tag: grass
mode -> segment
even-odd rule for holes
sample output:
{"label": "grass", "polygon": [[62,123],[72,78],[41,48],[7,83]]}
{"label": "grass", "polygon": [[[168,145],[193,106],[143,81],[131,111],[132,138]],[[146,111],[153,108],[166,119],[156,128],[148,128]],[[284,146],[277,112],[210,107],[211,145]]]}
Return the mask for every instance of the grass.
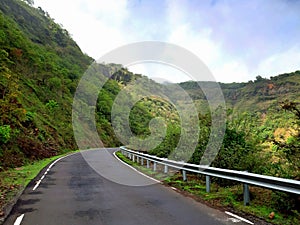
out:
{"label": "grass", "polygon": [[[216,183],[211,183],[211,189],[210,193],[206,193],[205,179],[198,175],[188,174],[188,181],[183,181],[182,177],[180,173],[176,173],[172,176],[168,176],[158,171],[154,172],[150,169],[148,169],[135,162],[133,162],[122,154],[121,152],[117,152],[117,156],[122,160],[142,172],[148,175],[163,181],[167,185],[172,186],[188,194],[192,194],[195,199],[204,202],[213,207],[222,208],[227,210],[231,210],[238,213],[246,215],[251,215],[273,224],[280,225],[291,225],[300,224],[300,216],[299,212],[293,212],[289,215],[286,215],[278,211],[272,204],[272,197],[273,191],[257,187],[250,187],[251,198],[250,199],[250,205],[244,207],[243,198],[243,190],[241,184],[234,185],[226,187],[222,187]],[[271,212],[275,212],[275,217],[272,219],[268,218]]]}
{"label": "grass", "polygon": [[18,168],[10,169],[9,170],[0,172],[0,212],[2,211],[4,206],[10,202],[15,196],[15,195],[28,185],[30,181],[34,179],[42,169],[48,165],[48,164],[57,159],[68,154],[69,153],[64,154],[45,159],[38,161],[33,162],[24,166]]}
{"label": "grass", "polygon": [[129,165],[133,166],[134,167],[138,170],[158,180],[163,180],[170,179],[170,178],[167,174],[161,173],[158,169],[156,172],[154,171],[150,168],[146,168],[145,166],[141,166],[139,163],[135,162],[134,162],[126,157],[120,152],[116,152],[116,155],[123,161]]}

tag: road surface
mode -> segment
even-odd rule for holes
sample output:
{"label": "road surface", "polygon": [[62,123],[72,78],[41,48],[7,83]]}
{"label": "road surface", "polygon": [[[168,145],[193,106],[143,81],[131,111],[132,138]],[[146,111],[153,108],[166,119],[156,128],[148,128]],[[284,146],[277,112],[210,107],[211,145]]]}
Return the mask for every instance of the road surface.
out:
{"label": "road surface", "polygon": [[[77,153],[66,157],[53,164],[47,172],[47,166],[35,180],[27,187],[14,208],[11,214],[4,224],[7,225],[19,224],[26,225],[197,225],[248,224],[241,221],[234,219],[222,212],[208,207],[176,192],[170,188],[157,183],[142,175],[122,163],[113,156],[115,149],[85,151],[84,155]],[[129,186],[125,183],[133,183],[134,186]],[[148,184],[140,187],[139,184]]]}

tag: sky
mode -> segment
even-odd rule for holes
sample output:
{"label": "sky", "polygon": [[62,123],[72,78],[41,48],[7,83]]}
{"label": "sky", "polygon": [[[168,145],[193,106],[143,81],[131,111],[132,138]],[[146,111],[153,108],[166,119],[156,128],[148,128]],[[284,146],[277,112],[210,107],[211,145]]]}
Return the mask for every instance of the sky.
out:
{"label": "sky", "polygon": [[[300,70],[300,0],[62,0],[34,0],[36,7],[41,6],[58,23],[68,30],[83,52],[97,60],[106,53],[111,51],[118,47],[135,42],[146,41],[162,41],[178,45],[190,51],[199,57],[208,67],[217,82],[246,82],[254,79],[259,75],[266,78],[280,74]],[[129,67],[131,71],[171,82],[180,82],[192,79],[179,70],[159,64],[139,64]]]}

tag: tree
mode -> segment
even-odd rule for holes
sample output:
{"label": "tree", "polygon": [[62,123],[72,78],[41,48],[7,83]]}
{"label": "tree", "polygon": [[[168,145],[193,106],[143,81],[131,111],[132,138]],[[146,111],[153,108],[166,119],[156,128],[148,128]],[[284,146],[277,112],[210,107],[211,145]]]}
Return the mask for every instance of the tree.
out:
{"label": "tree", "polygon": [[287,160],[287,163],[286,163],[289,167],[289,178],[300,180],[300,170],[299,172],[300,164],[300,110],[298,105],[300,105],[297,103],[292,101],[286,100],[280,104],[281,108],[285,110],[293,113],[295,117],[295,122],[297,126],[295,135],[290,137],[285,141],[280,141],[273,139],[273,143],[277,149],[277,151],[283,154],[284,159],[281,160]]}
{"label": "tree", "polygon": [[261,77],[263,76],[258,75],[257,77],[256,75],[256,79],[255,82],[265,81],[264,80],[266,79]]}

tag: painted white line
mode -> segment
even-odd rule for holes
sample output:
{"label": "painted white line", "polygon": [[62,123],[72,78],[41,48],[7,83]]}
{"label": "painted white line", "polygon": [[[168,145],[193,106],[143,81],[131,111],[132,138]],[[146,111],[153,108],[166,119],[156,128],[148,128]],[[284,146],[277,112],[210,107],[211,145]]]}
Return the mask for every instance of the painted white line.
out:
{"label": "painted white line", "polygon": [[249,224],[252,224],[253,225],[254,223],[241,217],[234,214],[230,212],[226,211],[225,212],[226,214],[236,218]]}
{"label": "painted white line", "polygon": [[170,188],[176,191],[178,191],[178,189],[174,187],[172,187]]}
{"label": "painted white line", "polygon": [[14,224],[15,225],[20,225],[23,219],[24,215],[23,213],[22,215],[17,218]]}
{"label": "painted white line", "polygon": [[133,167],[124,162],[116,156],[115,152],[116,153],[115,151],[113,154],[115,158],[125,165],[127,166],[136,172],[154,181],[158,183],[160,183],[162,182],[145,174],[139,171]]}
{"label": "painted white line", "polygon": [[41,180],[39,180],[36,184],[32,190],[35,191],[38,187],[41,182]]}
{"label": "painted white line", "polygon": [[67,157],[78,153],[79,152],[75,152],[75,153],[70,154],[57,159],[49,165],[47,169],[44,173],[43,175],[38,181],[32,190],[35,191],[39,186],[41,182],[45,177],[52,167],[59,161]]}
{"label": "painted white line", "polygon": [[229,221],[230,221],[234,223],[238,223],[242,221],[241,220],[234,218],[231,217],[226,220]]}

